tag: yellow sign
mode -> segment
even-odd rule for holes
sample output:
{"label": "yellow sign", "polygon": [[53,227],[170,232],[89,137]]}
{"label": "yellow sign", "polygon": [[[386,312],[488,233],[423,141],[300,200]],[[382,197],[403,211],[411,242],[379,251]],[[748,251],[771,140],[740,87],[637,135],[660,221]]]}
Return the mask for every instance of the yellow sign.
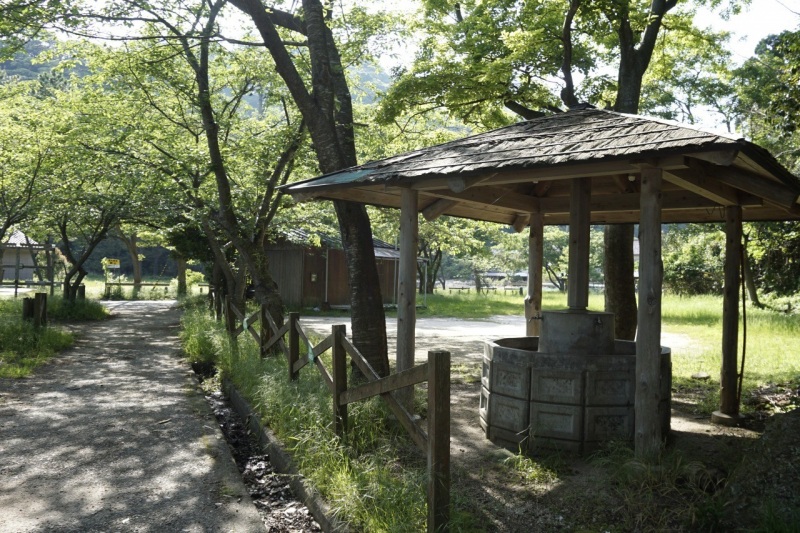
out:
{"label": "yellow sign", "polygon": [[106,266],[106,268],[111,269],[119,269],[120,267],[120,260],[118,259],[107,259],[105,260]]}

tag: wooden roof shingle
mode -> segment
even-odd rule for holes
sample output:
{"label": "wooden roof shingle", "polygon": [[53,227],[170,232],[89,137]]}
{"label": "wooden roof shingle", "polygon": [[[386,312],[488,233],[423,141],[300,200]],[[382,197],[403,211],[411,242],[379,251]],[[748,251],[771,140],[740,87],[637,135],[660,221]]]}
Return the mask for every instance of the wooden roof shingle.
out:
{"label": "wooden roof shingle", "polygon": [[[544,117],[368,163],[286,186],[284,190],[297,198],[347,199],[377,205],[399,207],[398,186],[419,189],[421,210],[440,200],[437,213],[510,223],[533,210],[542,210],[548,223],[563,223],[569,207],[559,200],[561,187],[531,190],[539,182],[584,177],[593,177],[593,223],[629,222],[639,220],[633,196],[614,202],[599,200],[605,196],[635,194],[635,176],[643,165],[660,166],[668,172],[670,199],[664,209],[675,211],[665,221],[721,220],[721,214],[708,214],[713,207],[741,203],[750,216],[745,219],[800,219],[800,180],[777,162],[767,151],[744,139],[661,120],[597,109],[583,109]],[[444,210],[441,200],[451,203]]]}

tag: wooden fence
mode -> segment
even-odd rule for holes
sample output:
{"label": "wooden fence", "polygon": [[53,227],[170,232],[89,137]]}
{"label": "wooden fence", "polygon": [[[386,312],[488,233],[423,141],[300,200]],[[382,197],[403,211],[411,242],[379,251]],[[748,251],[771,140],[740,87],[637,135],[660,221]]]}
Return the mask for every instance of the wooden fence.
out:
{"label": "wooden fence", "polygon": [[[262,358],[277,347],[287,360],[288,379],[298,380],[300,370],[311,363],[316,367],[332,394],[334,431],[341,437],[345,435],[348,425],[348,404],[375,396],[381,396],[417,446],[427,454],[428,476],[427,495],[428,517],[428,532],[448,531],[450,506],[450,353],[446,351],[428,351],[428,362],[404,371],[381,378],[347,337],[345,325],[333,325],[331,334],[314,347],[301,324],[299,313],[289,313],[288,320],[279,328],[264,306],[248,316],[233,305],[228,297],[224,302],[226,325],[234,340],[247,330],[259,344]],[[428,381],[428,407],[427,428],[423,428],[413,416],[395,398],[392,391]],[[347,355],[369,381],[359,385],[349,386],[347,376]],[[332,349],[332,364],[329,370],[319,356]],[[307,353],[301,357],[300,349],[301,339],[307,348]],[[288,334],[288,345],[283,339]]]}

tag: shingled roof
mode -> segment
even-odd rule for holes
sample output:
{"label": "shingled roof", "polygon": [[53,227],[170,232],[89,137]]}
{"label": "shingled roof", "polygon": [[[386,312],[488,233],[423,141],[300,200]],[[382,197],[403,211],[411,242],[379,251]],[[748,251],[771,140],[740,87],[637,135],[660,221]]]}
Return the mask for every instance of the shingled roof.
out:
{"label": "shingled roof", "polygon": [[400,207],[400,188],[409,187],[420,190],[420,208],[428,219],[445,214],[519,225],[521,219],[534,210],[542,211],[546,224],[565,224],[569,216],[569,179],[579,177],[592,177],[592,223],[638,222],[638,174],[643,166],[656,166],[665,169],[663,204],[665,222],[693,222],[725,219],[721,206],[742,204],[744,220],[800,219],[800,180],[777,162],[766,150],[741,138],[714,133],[662,120],[595,109],[582,109],[523,122],[503,128],[361,165],[287,186],[285,190],[300,200],[311,198],[345,199],[383,206]]}

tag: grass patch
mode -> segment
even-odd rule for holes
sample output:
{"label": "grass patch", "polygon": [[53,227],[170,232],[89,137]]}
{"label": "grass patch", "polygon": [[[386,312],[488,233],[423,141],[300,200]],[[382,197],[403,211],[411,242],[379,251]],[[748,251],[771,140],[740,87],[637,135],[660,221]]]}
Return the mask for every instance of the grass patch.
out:
{"label": "grass patch", "polygon": [[56,353],[70,346],[74,340],[72,334],[53,327],[34,328],[32,324],[21,319],[21,303],[19,314],[13,317],[8,316],[5,312],[8,306],[4,304],[0,317],[0,363],[0,378],[19,378],[27,376],[37,367],[44,363]]}
{"label": "grass patch", "polygon": [[57,295],[48,298],[48,318],[52,320],[61,321],[88,321],[103,320],[109,318],[109,312],[102,304],[95,300],[87,299],[76,300],[71,302],[62,298],[63,297]]}
{"label": "grass patch", "polygon": [[72,345],[74,339],[72,334],[52,325],[56,321],[77,321],[98,320],[109,316],[104,307],[97,302],[86,300],[77,301],[73,303],[65,301],[60,296],[48,297],[48,318],[51,324],[46,327],[34,328],[32,322],[22,321],[22,299],[0,299],[0,377],[9,378],[19,378],[27,376],[35,369],[60,351]]}
{"label": "grass patch", "polygon": [[[229,342],[221,324],[213,320],[202,303],[188,304],[183,318],[184,330],[181,336],[188,357],[203,358],[214,357],[223,373],[230,378],[260,413],[263,421],[281,439],[300,471],[328,502],[336,516],[358,531],[418,531],[426,529],[426,461],[400,427],[392,421],[382,402],[376,398],[349,405],[350,430],[343,441],[334,434],[332,426],[331,396],[318,372],[312,367],[303,368],[296,382],[288,381],[286,363],[283,357],[260,358],[257,347],[249,336],[241,336],[236,349]],[[469,517],[460,512],[458,520],[468,521]],[[330,362],[327,354],[322,357],[328,367]],[[301,346],[301,354],[307,349]]]}
{"label": "grass patch", "polygon": [[[721,364],[722,298],[710,296],[682,297],[666,295],[663,300],[663,330],[667,333],[684,336],[689,339],[686,345],[674,347],[672,353],[673,375],[673,389],[690,400],[695,400],[694,412],[708,415],[719,406],[719,372]],[[747,307],[747,339],[742,398],[743,402],[742,410],[745,414],[753,409],[751,399],[759,388],[777,384],[790,384],[800,382],[800,361],[792,351],[800,332],[800,320],[797,316],[771,310]],[[707,372],[711,377],[708,381],[702,382],[690,378],[696,372]],[[742,354],[744,334],[743,323],[739,324],[739,362]]]}
{"label": "grass patch", "polygon": [[615,527],[620,531],[675,531],[679,530],[712,531],[718,528],[723,516],[721,503],[712,496],[721,486],[721,480],[700,462],[684,460],[681,454],[673,452],[662,455],[654,463],[644,462],[636,458],[633,451],[626,443],[611,443],[593,457],[593,462],[608,475],[619,504],[615,514]]}

